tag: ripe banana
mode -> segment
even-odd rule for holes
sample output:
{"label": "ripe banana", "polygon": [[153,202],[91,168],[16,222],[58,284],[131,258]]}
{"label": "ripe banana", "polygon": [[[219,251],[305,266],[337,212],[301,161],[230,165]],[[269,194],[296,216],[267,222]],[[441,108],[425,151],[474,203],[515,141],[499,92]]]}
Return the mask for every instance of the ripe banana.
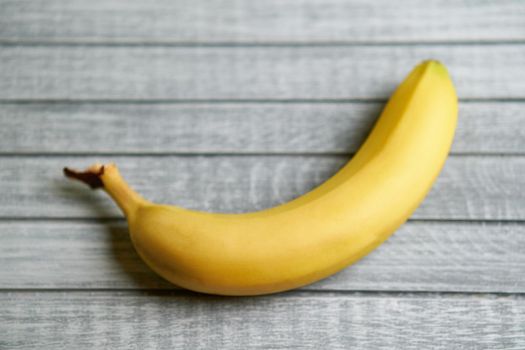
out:
{"label": "ripe banana", "polygon": [[457,99],[454,87],[445,67],[437,61],[425,61],[416,67],[394,93],[366,141],[351,161],[329,180],[305,195],[276,207],[251,213],[233,214],[212,213],[188,210],[176,206],[160,205],[147,201],[129,187],[114,164],[104,165],[96,164],[82,172],[64,169],[67,176],[81,180],[94,188],[103,187],[119,206],[127,218],[132,241],[139,255],[156,272],[176,285],[195,291],[224,295],[256,295],[289,290],[320,280],[342,269],[365,255],[389,237],[411,214],[423,199],[443,166],[452,142],[457,120]]}

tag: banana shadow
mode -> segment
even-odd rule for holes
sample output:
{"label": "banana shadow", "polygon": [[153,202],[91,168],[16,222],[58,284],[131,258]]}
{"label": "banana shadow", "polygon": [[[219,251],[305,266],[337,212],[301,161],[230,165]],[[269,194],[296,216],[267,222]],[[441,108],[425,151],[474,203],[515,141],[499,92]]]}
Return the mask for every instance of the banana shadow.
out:
{"label": "banana shadow", "polygon": [[[55,193],[59,194],[60,198],[68,204],[79,208],[81,212],[93,213],[86,215],[95,219],[93,223],[104,227],[107,232],[106,238],[106,242],[109,248],[110,255],[118,268],[127,278],[119,278],[113,285],[117,289],[144,290],[156,289],[169,290],[176,290],[179,288],[160,277],[143,262],[137,253],[131,241],[126,220],[119,212],[117,208],[107,197],[102,191],[91,191],[84,186],[72,182],[65,179],[63,181],[54,183]],[[112,288],[112,281],[106,281],[105,284]]]}
{"label": "banana shadow", "polygon": [[127,223],[123,221],[121,222],[105,222],[107,233],[107,242],[111,250],[111,255],[115,264],[119,266],[121,271],[129,278],[129,283],[131,289],[149,290],[152,289],[175,290],[180,289],[159,276],[145,264],[137,253],[130,239]]}

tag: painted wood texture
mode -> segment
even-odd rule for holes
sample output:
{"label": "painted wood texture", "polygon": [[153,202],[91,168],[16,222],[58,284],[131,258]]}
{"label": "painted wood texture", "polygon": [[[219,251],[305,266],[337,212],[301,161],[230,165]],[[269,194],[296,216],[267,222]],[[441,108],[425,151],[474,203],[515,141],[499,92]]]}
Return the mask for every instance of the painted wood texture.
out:
{"label": "painted wood texture", "polygon": [[[199,156],[63,157],[43,157],[33,156],[0,158],[0,191],[6,199],[0,202],[0,218],[113,218],[123,216],[106,194],[101,191],[91,191],[84,185],[65,179],[61,171],[65,165],[82,169],[96,162],[116,162],[129,183],[147,198],[155,202],[176,204],[189,208],[225,212],[243,212],[270,207],[294,198],[306,192],[331,176],[348,160],[348,156]],[[525,220],[525,192],[525,158],[517,156],[493,157],[479,157],[459,156],[449,158],[442,172],[429,195],[412,217],[420,219],[501,220]]]}
{"label": "painted wood texture", "polygon": [[[164,349],[182,348],[187,349],[278,349],[289,346],[304,349],[346,349],[350,347],[378,349],[519,349],[525,341],[525,300],[520,296],[511,297],[410,295],[327,294],[319,295],[292,293],[285,295],[254,298],[222,298],[183,294],[79,292],[75,293],[11,293],[0,293],[0,324],[5,331],[0,342],[0,346],[11,349],[28,349],[39,348],[43,345],[54,349],[89,348]],[[31,335],[22,339],[19,334]]]}
{"label": "painted wood texture", "polygon": [[124,2],[116,0],[93,0],[88,3],[81,0],[2,0],[0,4],[0,37],[2,41],[15,42],[57,42],[180,43],[261,43],[363,42],[367,43],[426,42],[444,41],[448,42],[525,40],[525,11],[521,1],[461,1],[441,0],[423,1],[405,0],[401,3],[392,1],[298,0],[289,1],[269,0],[264,1],[214,0],[201,3],[189,0],[172,1],[168,0],[152,1],[129,0]]}
{"label": "painted wood texture", "polygon": [[[383,245],[362,260],[339,273],[323,281],[303,288],[307,290],[356,291],[412,291],[459,292],[525,293],[525,281],[523,274],[525,267],[525,226],[513,223],[470,223],[410,222],[403,226]],[[126,224],[122,222],[5,221],[0,223],[0,289],[118,289],[175,289],[173,285],[157,276],[143,263],[135,252],[129,237]]]}
{"label": "painted wood texture", "polygon": [[[0,104],[0,153],[59,154],[130,154],[219,153],[252,154],[272,153],[347,154],[357,150],[379,115],[384,103],[353,103],[207,103],[202,104],[130,103],[60,103]],[[525,115],[523,104],[519,102],[462,102],[460,106],[459,119],[452,153],[477,154],[525,154],[525,128],[517,127],[525,124]]]}
{"label": "painted wood texture", "polygon": [[0,99],[7,100],[29,99],[81,99],[117,100],[121,99],[156,100],[172,99],[183,100],[206,100],[229,99],[239,100],[336,99],[385,99],[416,64],[425,59],[432,58],[442,60],[449,68],[455,81],[459,98],[525,99],[525,71],[523,67],[525,45],[405,46],[259,47],[233,47],[105,46],[87,47],[83,46],[4,46],[0,52]]}
{"label": "painted wood texture", "polygon": [[[525,136],[523,107],[525,99],[525,2],[516,0],[488,1],[429,0],[423,1],[270,0],[266,1],[216,0],[199,3],[188,0],[130,1],[107,0],[0,0],[0,271],[0,349],[194,349],[301,348],[322,349],[525,349]],[[120,213],[106,195],[65,180],[60,170],[66,165],[83,168],[95,161],[116,161],[131,184],[152,200],[205,210],[242,212],[269,207],[298,196],[326,179],[348,160],[362,142],[389,94],[414,65],[426,58],[440,59],[449,67],[461,98],[458,130],[450,158],[431,193],[412,218],[391,239],[361,261],[338,274],[298,291],[259,298],[218,298],[177,290],[150,271],[135,253]]]}

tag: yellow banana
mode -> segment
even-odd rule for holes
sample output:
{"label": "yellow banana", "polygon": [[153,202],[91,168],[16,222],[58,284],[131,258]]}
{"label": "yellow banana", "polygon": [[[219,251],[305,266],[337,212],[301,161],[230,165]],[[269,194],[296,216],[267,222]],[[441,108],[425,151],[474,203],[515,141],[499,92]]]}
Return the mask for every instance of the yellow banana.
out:
{"label": "yellow banana", "polygon": [[195,291],[224,295],[256,295],[289,290],[320,280],[342,269],[365,255],[389,237],[411,214],[423,199],[443,166],[452,142],[457,120],[457,99],[454,87],[445,67],[437,61],[425,61],[416,67],[394,93],[366,141],[351,161],[329,180],[305,195],[276,207],[251,213],[234,214],[212,213],[188,210],[178,207],[151,203],[132,190],[122,178],[114,164],[93,166],[82,172],[65,169],[66,175],[83,181],[94,187],[103,187],[116,202],[127,217],[132,241],[139,255],[156,272],[176,285]]}

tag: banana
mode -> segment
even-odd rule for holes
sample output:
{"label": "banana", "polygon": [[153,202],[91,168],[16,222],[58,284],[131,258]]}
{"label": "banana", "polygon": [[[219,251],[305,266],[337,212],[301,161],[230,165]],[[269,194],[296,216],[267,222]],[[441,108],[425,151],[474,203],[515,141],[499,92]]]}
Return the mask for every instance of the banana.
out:
{"label": "banana", "polygon": [[178,286],[200,292],[223,295],[255,295],[279,292],[303,286],[331,275],[364,256],[388,238],[413,212],[428,192],[443,166],[452,142],[457,121],[457,98],[453,84],[444,65],[436,61],[425,61],[415,67],[393,94],[369,136],[352,160],[330,179],[310,192],[285,204],[257,212],[236,214],[212,213],[189,210],[180,207],[155,204],[143,198],[128,186],[114,164],[102,165],[96,164],[82,172],[64,169],[66,175],[89,184],[93,188],[102,187],[116,202],[127,218],[131,239],[139,255],[157,273]]}

